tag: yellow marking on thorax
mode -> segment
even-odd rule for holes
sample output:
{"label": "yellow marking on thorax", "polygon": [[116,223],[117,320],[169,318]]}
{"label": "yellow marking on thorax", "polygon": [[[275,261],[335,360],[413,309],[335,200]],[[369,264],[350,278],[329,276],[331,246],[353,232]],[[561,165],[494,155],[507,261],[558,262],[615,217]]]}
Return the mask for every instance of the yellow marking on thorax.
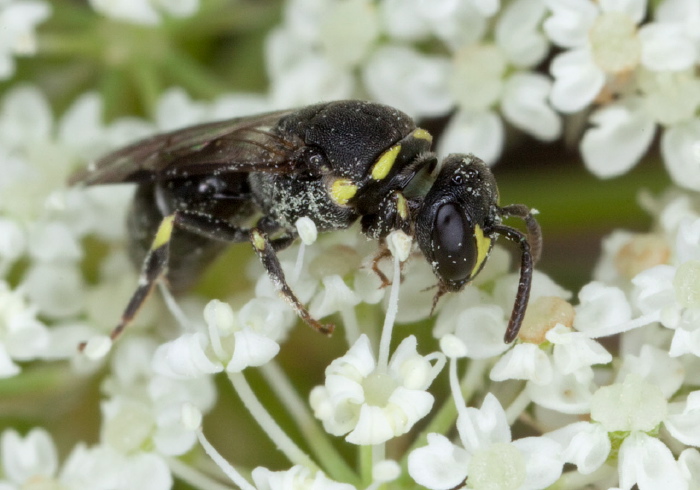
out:
{"label": "yellow marking on thorax", "polygon": [[174,223],[174,215],[171,215],[164,218],[159,227],[151,247],[151,250],[155,250],[170,241],[172,234]]}
{"label": "yellow marking on thorax", "polygon": [[489,254],[491,246],[491,238],[484,235],[483,231],[480,226],[476,225],[474,234],[477,248],[477,258],[473,269],[471,272],[471,277],[474,277],[480,270]]}
{"label": "yellow marking on thorax", "polygon": [[375,180],[380,180],[385,178],[390,171],[401,149],[401,144],[392,147],[380,156],[374,165],[371,172],[371,177]]}
{"label": "yellow marking on thorax", "polygon": [[423,139],[432,142],[433,138],[431,134],[427,131],[421,128],[417,128],[412,132],[412,136],[417,139]]}
{"label": "yellow marking on thorax", "polygon": [[350,179],[338,178],[331,184],[330,195],[333,201],[339,205],[345,205],[356,193],[358,189],[357,186]]}

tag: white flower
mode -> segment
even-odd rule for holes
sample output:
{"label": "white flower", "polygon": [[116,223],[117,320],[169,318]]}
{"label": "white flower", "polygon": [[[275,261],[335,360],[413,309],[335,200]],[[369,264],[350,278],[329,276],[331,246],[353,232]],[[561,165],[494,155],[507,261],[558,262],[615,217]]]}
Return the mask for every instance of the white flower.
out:
{"label": "white flower", "polygon": [[700,219],[683,221],[677,231],[675,251],[675,265],[659,265],[643,271],[633,278],[632,282],[635,287],[632,294],[632,300],[644,315],[675,331],[670,350],[671,356],[679,356],[686,353],[700,354],[700,331],[698,327],[698,318],[700,318],[700,296],[697,291],[697,283],[700,273]]}
{"label": "white flower", "polygon": [[326,380],[324,385],[313,389],[310,396],[310,402],[315,414],[322,422],[326,431],[334,435],[346,435],[346,441],[363,445],[378,444],[405,433],[419,420],[428,414],[433,404],[433,396],[426,391],[444,364],[444,358],[440,352],[421,357],[416,350],[417,340],[412,336],[405,338],[393,354],[386,369],[378,368],[367,336],[362,334],[346,355],[332,362],[326,370]]}
{"label": "white flower", "polygon": [[25,253],[26,241],[25,233],[15,221],[0,217],[0,277],[4,276],[7,271],[13,263]]}
{"label": "white flower", "polygon": [[46,326],[36,318],[36,309],[28,304],[22,292],[10,289],[9,285],[4,281],[0,281],[0,377],[8,377],[19,373],[20,369],[15,361],[34,359],[44,354],[49,345],[49,332]]}
{"label": "white flower", "polygon": [[550,68],[555,80],[551,96],[552,102],[556,108],[566,112],[574,112],[580,110],[593,101],[608,82],[614,86],[614,77],[633,72],[640,65],[652,70],[682,70],[690,67],[695,59],[692,44],[682,31],[671,24],[646,24],[637,31],[637,26],[642,20],[646,11],[646,0],[592,2],[588,0],[545,0],[552,14],[544,23],[544,29],[553,41],[568,50],[554,59]]}
{"label": "white flower", "polygon": [[421,54],[406,46],[390,44],[377,49],[366,63],[363,72],[363,82],[374,99],[402,110],[414,117],[427,117],[445,114],[453,104],[452,100],[446,90],[446,81],[450,63],[444,57]]}
{"label": "white flower", "polygon": [[668,484],[670,488],[688,489],[686,480],[670,449],[660,440],[649,435],[663,423],[672,435],[682,442],[696,444],[700,441],[700,432],[697,426],[699,392],[692,392],[685,403],[672,408],[668,403],[661,389],[636,374],[630,374],[625,377],[623,382],[600,388],[594,395],[591,404],[591,419],[601,424],[607,432],[628,433],[620,447],[618,459],[618,466],[620,478],[620,488],[629,489],[636,483],[641,490],[657,488],[661,485]]}
{"label": "white flower", "polygon": [[152,25],[158,24],[162,19],[161,12],[176,17],[188,17],[196,13],[199,8],[199,0],[90,0],[90,3],[95,10],[105,15],[113,18],[130,22],[137,24]]}
{"label": "white flower", "polygon": [[650,490],[666,486],[680,490],[688,489],[688,485],[670,449],[659,440],[642,432],[633,432],[621,445],[618,457],[619,461],[620,489],[629,490],[636,484],[640,490]]}
{"label": "white flower", "polygon": [[[457,109],[441,137],[438,152],[444,154],[469,150],[491,163],[500,155],[505,138],[502,117],[518,128],[544,140],[551,140],[559,135],[561,128],[559,117],[547,103],[551,84],[545,76],[525,71],[546,57],[548,42],[538,29],[545,10],[542,0],[519,0],[509,4],[497,18],[494,35],[495,43],[482,39],[485,31],[477,20],[485,20],[466,2],[443,2],[437,6],[432,4],[401,6],[414,13],[405,12],[410,24],[424,24],[428,30],[433,18],[449,19],[445,24],[449,30],[443,37],[436,26],[434,35],[444,40],[450,56],[425,54],[404,44],[389,44],[378,49],[363,68],[363,81],[373,98],[403,110],[413,117],[444,115],[452,106]],[[497,2],[478,2],[484,15],[492,15],[498,7]],[[397,20],[388,21],[390,31],[403,33],[406,27]],[[460,36],[453,35],[449,27],[458,23]]]}
{"label": "white flower", "polygon": [[135,488],[147,488],[157,490],[167,490],[171,488],[173,481],[166,463],[155,455],[144,453],[139,453],[129,456],[123,456],[108,447],[100,446],[88,448],[81,444],[74,447],[63,465],[59,468],[58,455],[54,444],[49,434],[44,429],[34,428],[24,438],[12,429],[3,432],[0,442],[3,476],[0,486],[3,490],[17,490],[31,488],[59,488],[69,490],[129,490]]}
{"label": "white flower", "polygon": [[459,416],[457,422],[458,433],[462,447],[453,443],[443,435],[434,433],[428,435],[428,444],[409,453],[408,464],[409,475],[419,484],[433,490],[445,490],[459,486],[467,477],[471,488],[488,488],[496,484],[500,488],[534,489],[547,487],[556,481],[561,473],[563,462],[558,454],[561,448],[558,443],[543,437],[530,437],[513,441],[503,408],[492,394],[488,392],[480,409],[458,406]]}
{"label": "white flower", "polygon": [[[352,0],[345,2],[316,2],[305,0],[298,0],[287,5],[284,23],[268,37],[266,48],[267,69],[271,79],[271,100],[274,107],[283,108],[305,105],[324,100],[350,98],[355,92],[355,78],[352,71],[369,55],[380,33],[376,5],[366,0]],[[315,76],[309,77],[310,72]]]}
{"label": "white flower", "polygon": [[32,479],[51,479],[56,473],[58,466],[58,458],[56,449],[50,436],[45,430],[36,428],[30,431],[24,438],[12,429],[4,431],[0,440],[0,447],[2,459],[3,473],[8,480],[20,487]]}
{"label": "white flower", "polygon": [[330,479],[320,471],[315,473],[303,466],[297,465],[286,471],[278,471],[274,472],[262,467],[258,467],[253,470],[252,475],[257,490],[355,490],[354,486],[349,484],[336,482]]}
{"label": "white flower", "polygon": [[700,130],[700,122],[695,114],[700,104],[700,81],[695,75],[691,69],[669,73],[641,70],[637,78],[641,95],[625,97],[619,102],[603,107],[591,115],[592,128],[587,130],[581,141],[581,149],[587,168],[600,177],[613,177],[624,173],[637,163],[646,152],[654,136],[657,126],[664,128],[661,138],[661,148],[665,163],[674,182],[680,186],[695,190],[700,189],[700,180],[697,170],[700,159],[696,144]]}
{"label": "white flower", "polygon": [[126,457],[140,453],[143,447],[152,447],[155,455],[180,455],[190,450],[196,439],[195,434],[181,423],[182,404],[189,403],[205,413],[213,406],[215,395],[213,381],[206,377],[194,380],[176,380],[154,373],[151,364],[156,345],[153,341],[134,337],[121,340],[117,345],[111,362],[112,376],[104,381],[103,390],[109,397],[102,402],[103,423],[102,432],[102,442]]}
{"label": "white flower", "polygon": [[207,324],[206,333],[201,331],[186,333],[174,340],[159,346],[154,356],[154,369],[163,375],[178,378],[195,378],[223,371],[238,372],[250,366],[260,366],[270,361],[279,351],[279,341],[291,324],[287,305],[269,298],[253,298],[236,315],[229,305],[218,300],[211,300],[204,309],[204,317]]}
{"label": "white flower", "polygon": [[0,25],[4,27],[0,31],[0,79],[6,79],[12,76],[15,70],[15,64],[13,56],[17,55],[22,56],[33,55],[36,50],[36,40],[34,30],[38,24],[46,20],[51,15],[51,6],[45,2],[38,0],[7,0],[0,5]]}

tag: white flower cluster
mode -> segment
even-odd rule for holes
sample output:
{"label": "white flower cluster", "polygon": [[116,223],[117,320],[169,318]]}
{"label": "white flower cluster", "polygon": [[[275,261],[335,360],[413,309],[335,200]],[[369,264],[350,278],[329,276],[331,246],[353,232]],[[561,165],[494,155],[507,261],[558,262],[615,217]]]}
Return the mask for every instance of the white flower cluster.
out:
{"label": "white flower cluster", "polygon": [[[56,120],[45,95],[33,85],[10,86],[0,104],[0,379],[21,384],[46,366],[61,366],[62,377],[101,376],[100,432],[94,445],[76,444],[61,465],[49,432],[38,427],[23,435],[11,428],[0,435],[1,488],[170,489],[177,478],[196,488],[228,488],[224,475],[243,490],[375,490],[382,487],[446,489],[639,488],[700,489],[700,197],[687,192],[700,190],[700,2],[692,0],[538,0],[288,0],[282,24],[267,37],[266,58],[271,85],[268,95],[229,95],[201,104],[176,88],[161,94],[151,123],[135,118],[102,123],[102,100],[94,93],[83,94]],[[123,222],[132,188],[128,186],[84,188],[65,186],[71,171],[107,151],[146,135],[207,121],[347,97],[369,98],[398,107],[418,119],[451,115],[437,148],[441,153],[470,151],[493,163],[503,151],[509,126],[546,142],[560,138],[566,117],[586,127],[579,144],[586,165],[601,178],[625,173],[646,153],[659,127],[661,152],[672,179],[686,191],[640,199],[655,221],[649,234],[618,230],[605,239],[594,279],[572,295],[541,271],[535,271],[529,305],[518,340],[511,346],[502,342],[520,277],[511,271],[510,255],[496,244],[483,271],[460,293],[447,295],[435,306],[431,266],[411,251],[411,238],[399,231],[386,239],[393,257],[378,264],[394,284],[385,289],[370,268],[378,250],[354,228],[319,238],[312,221],[302,218],[296,224],[302,242],[278,254],[290,286],[316,319],[333,315],[347,348],[322,371],[285,371],[277,361],[297,318],[251,255],[251,265],[230,275],[247,275],[252,287],[223,301],[185,297],[167,311],[157,300],[149,302],[106,360],[77,355],[77,343],[111,331],[138,280],[125,253]],[[243,469],[229,464],[206,439],[202,422],[216,404],[215,376],[227,377],[241,403],[290,464],[284,472],[256,464]],[[15,55],[32,54],[36,44],[33,28],[49,16],[50,8],[39,0],[0,0],[0,79],[13,75]],[[188,17],[200,8],[197,0],[92,1],[94,10],[120,20],[156,27],[166,16]],[[279,418],[256,395],[265,389],[289,414]],[[357,469],[337,447],[345,441],[357,450]],[[439,396],[443,368],[449,361],[449,397]],[[317,386],[299,393],[295,387],[301,377]],[[223,473],[215,472],[202,449]]]}
{"label": "white flower cluster", "polygon": [[[626,172],[639,161],[651,145],[657,126],[661,131],[661,150],[668,170],[676,185],[700,191],[700,151],[697,142],[700,137],[700,77],[696,74],[700,56],[700,6],[696,0],[664,0],[653,4],[645,0],[512,0],[500,7],[498,1],[454,0],[369,1],[322,2],[314,0],[289,0],[283,25],[270,36],[267,48],[268,70],[271,76],[273,104],[281,107],[307,104],[314,101],[364,95],[399,108],[416,117],[443,116],[454,112],[437,147],[441,153],[472,151],[489,163],[498,159],[505,145],[505,122],[541,140],[550,141],[560,137],[563,116],[594,108],[587,117],[590,127],[582,135],[580,147],[586,166],[599,177],[612,177]],[[537,70],[555,47],[564,50],[552,58],[548,68],[551,78]]]}
{"label": "white flower cluster", "polygon": [[[700,201],[688,195],[673,193],[660,199],[646,198],[646,206],[658,219],[657,232],[649,235],[618,231],[607,240],[596,280],[581,289],[576,307],[566,302],[567,295],[540,276],[534,280],[533,293],[518,343],[499,357],[493,341],[504,328],[506,319],[496,299],[504,279],[497,279],[492,298],[481,292],[463,295],[459,305],[445,304],[436,324],[436,333],[443,339],[443,350],[451,359],[453,393],[459,414],[457,422],[460,446],[439,434],[428,434],[428,445],[413,452],[409,458],[409,473],[422,485],[435,490],[451,488],[466,479],[480,489],[473,479],[501,483],[504,488],[543,488],[559,482],[575,481],[582,486],[583,475],[591,475],[591,482],[604,480],[623,489],[651,489],[666,485],[681,489],[695,488],[700,482],[695,465],[700,457],[700,412],[697,407],[696,374],[700,359],[697,348],[699,263],[700,243]],[[494,359],[489,376],[494,381],[511,384],[520,379],[520,392],[505,412],[491,394],[487,395],[481,410],[492,425],[480,425],[478,418],[466,424],[470,413],[480,413],[475,409],[465,408],[454,366],[457,357],[472,357],[471,369],[485,368],[482,359]],[[493,444],[511,444],[509,425],[530,403],[535,403],[535,423],[544,435],[513,441],[520,454],[499,445],[484,461],[478,457]],[[612,352],[595,340],[619,333],[621,363],[614,365]],[[561,472],[566,463],[576,465],[579,480]],[[535,461],[528,459],[529,450],[538,455]],[[584,414],[590,422],[576,421]],[[481,471],[493,471],[485,477]]]}

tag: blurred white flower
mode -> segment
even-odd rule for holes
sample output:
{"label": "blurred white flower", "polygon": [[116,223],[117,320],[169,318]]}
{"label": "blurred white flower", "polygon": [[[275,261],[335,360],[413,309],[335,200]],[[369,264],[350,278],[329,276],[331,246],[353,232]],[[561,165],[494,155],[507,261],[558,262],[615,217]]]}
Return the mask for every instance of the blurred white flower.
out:
{"label": "blurred white flower", "polygon": [[690,68],[694,62],[695,54],[691,41],[679,27],[669,23],[648,23],[637,29],[646,14],[647,0],[633,0],[626,2],[611,1],[598,3],[587,0],[545,0],[552,14],[544,23],[545,32],[558,45],[569,50],[556,56],[551,65],[551,72],[555,79],[551,100],[556,108],[565,112],[574,112],[582,109],[593,101],[608,83],[614,88],[621,79],[632,74],[637,67],[641,66],[654,71],[675,71]]}
{"label": "blurred white flower", "polygon": [[[416,49],[404,44],[388,44],[377,49],[365,65],[362,74],[366,88],[375,99],[403,110],[413,117],[427,117],[443,115],[453,107],[457,109],[441,137],[438,149],[439,153],[464,152],[466,147],[487,162],[493,162],[501,153],[505,138],[502,117],[515,126],[539,139],[552,140],[561,133],[561,120],[548,103],[551,84],[548,78],[527,70],[539,63],[547,54],[548,41],[540,31],[540,24],[546,12],[542,0],[518,0],[508,4],[496,19],[495,42],[482,39],[483,29],[474,28],[475,20],[494,13],[498,8],[498,2],[475,2],[471,8],[481,9],[482,15],[473,10],[467,15],[460,15],[467,2],[443,2],[437,8],[431,4],[413,5],[413,17],[407,13],[409,24],[420,24],[418,12],[430,10],[434,12],[424,17],[425,29],[432,29],[430,19],[435,16],[449,18],[448,26],[460,22],[459,32],[467,32],[471,37],[462,37],[458,43],[448,33],[444,38],[451,56],[422,54]],[[403,29],[389,21],[389,29],[399,33],[397,37],[405,37]],[[440,36],[437,26],[433,35]]]}
{"label": "blurred white flower", "polygon": [[297,465],[285,471],[272,471],[263,467],[258,467],[253,470],[252,477],[257,490],[355,490],[355,486],[345,483],[339,483],[329,479],[326,475],[321,472],[314,472],[303,466]]}
{"label": "blurred white flower", "polygon": [[272,32],[268,38],[266,48],[267,69],[271,79],[271,101],[273,106],[280,109],[311,104],[323,100],[350,98],[355,94],[355,82],[353,70],[365,60],[380,35],[377,8],[375,4],[367,0],[351,0],[344,2],[319,2],[311,0],[297,0],[286,4],[283,24]]}
{"label": "blurred white flower", "polygon": [[135,488],[147,488],[157,490],[167,490],[171,488],[173,481],[167,466],[162,460],[153,455],[141,453],[126,457],[106,447],[100,446],[88,448],[81,444],[76,445],[60,468],[57,451],[50,435],[44,429],[34,428],[23,438],[14,429],[5,430],[0,438],[0,455],[4,477],[0,482],[0,487],[4,490],[18,490],[30,488],[59,488],[67,490],[129,490]]}
{"label": "blurred white flower", "polygon": [[15,65],[14,56],[24,56],[33,55],[36,51],[36,39],[34,31],[38,25],[46,20],[51,14],[51,5],[41,0],[5,0],[0,5],[0,45],[0,79],[8,79],[15,73]]}
{"label": "blurred white flower", "polygon": [[21,291],[12,289],[5,281],[0,281],[0,377],[9,377],[19,373],[20,367],[14,362],[34,359],[43,355],[49,345],[49,332],[46,326],[36,318],[36,308],[29,305]]}
{"label": "blurred white flower", "polygon": [[405,433],[419,420],[429,413],[434,401],[433,396],[426,391],[444,365],[444,357],[438,352],[423,357],[416,352],[417,342],[414,336],[406,337],[395,350],[386,369],[378,368],[368,337],[362,334],[346,355],[333,361],[326,370],[326,380],[324,385],[315,387],[310,394],[310,402],[316,416],[321,420],[326,431],[334,435],[347,435],[346,440],[351,443],[365,445],[378,444]]}
{"label": "blurred white flower", "polygon": [[90,3],[95,10],[107,16],[112,18],[137,24],[150,25],[156,25],[160,23],[164,14],[175,17],[188,17],[194,15],[199,8],[199,0],[90,0]]}
{"label": "blurred white flower", "polygon": [[182,424],[181,417],[182,406],[186,403],[193,405],[203,412],[209,411],[214,403],[216,394],[213,382],[208,376],[193,380],[174,379],[155,373],[151,366],[156,343],[150,339],[126,337],[117,344],[111,362],[111,375],[103,383],[103,391],[107,397],[102,403],[102,443],[127,457],[142,453],[143,448],[149,447],[157,457],[183,454],[191,449],[196,440],[196,435]]}

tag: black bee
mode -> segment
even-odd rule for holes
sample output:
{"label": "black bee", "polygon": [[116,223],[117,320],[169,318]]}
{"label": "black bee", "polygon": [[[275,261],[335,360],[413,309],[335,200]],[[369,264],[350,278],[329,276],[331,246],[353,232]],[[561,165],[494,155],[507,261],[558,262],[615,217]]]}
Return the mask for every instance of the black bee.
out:
{"label": "black bee", "polygon": [[[143,267],[139,284],[111,336],[114,340],[133,318],[157,282],[167,275],[168,284],[176,291],[189,287],[203,270],[228,243],[250,241],[276,288],[305,322],[320,332],[330,333],[334,327],[314,320],[287,284],[275,252],[290,245],[297,237],[295,222],[302,217],[311,217],[319,231],[343,230],[360,218],[363,234],[382,243],[389,233],[399,229],[414,237],[439,280],[435,302],[444,292],[459,291],[481,271],[498,234],[519,244],[522,256],[519,287],[504,342],[511,342],[517,336],[529,298],[533,265],[541,251],[540,228],[526,205],[499,206],[497,184],[489,168],[474,155],[448,155],[438,170],[436,156],[430,150],[433,137],[404,113],[382,104],[352,100],[323,103],[303,108],[198,125],[148,138],[109,154],[72,176],[70,184],[94,185],[116,183],[138,183],[128,222],[131,257]],[[502,223],[503,217],[515,216],[525,220],[527,235]],[[378,273],[377,261],[387,253],[385,245],[373,264]]]}

